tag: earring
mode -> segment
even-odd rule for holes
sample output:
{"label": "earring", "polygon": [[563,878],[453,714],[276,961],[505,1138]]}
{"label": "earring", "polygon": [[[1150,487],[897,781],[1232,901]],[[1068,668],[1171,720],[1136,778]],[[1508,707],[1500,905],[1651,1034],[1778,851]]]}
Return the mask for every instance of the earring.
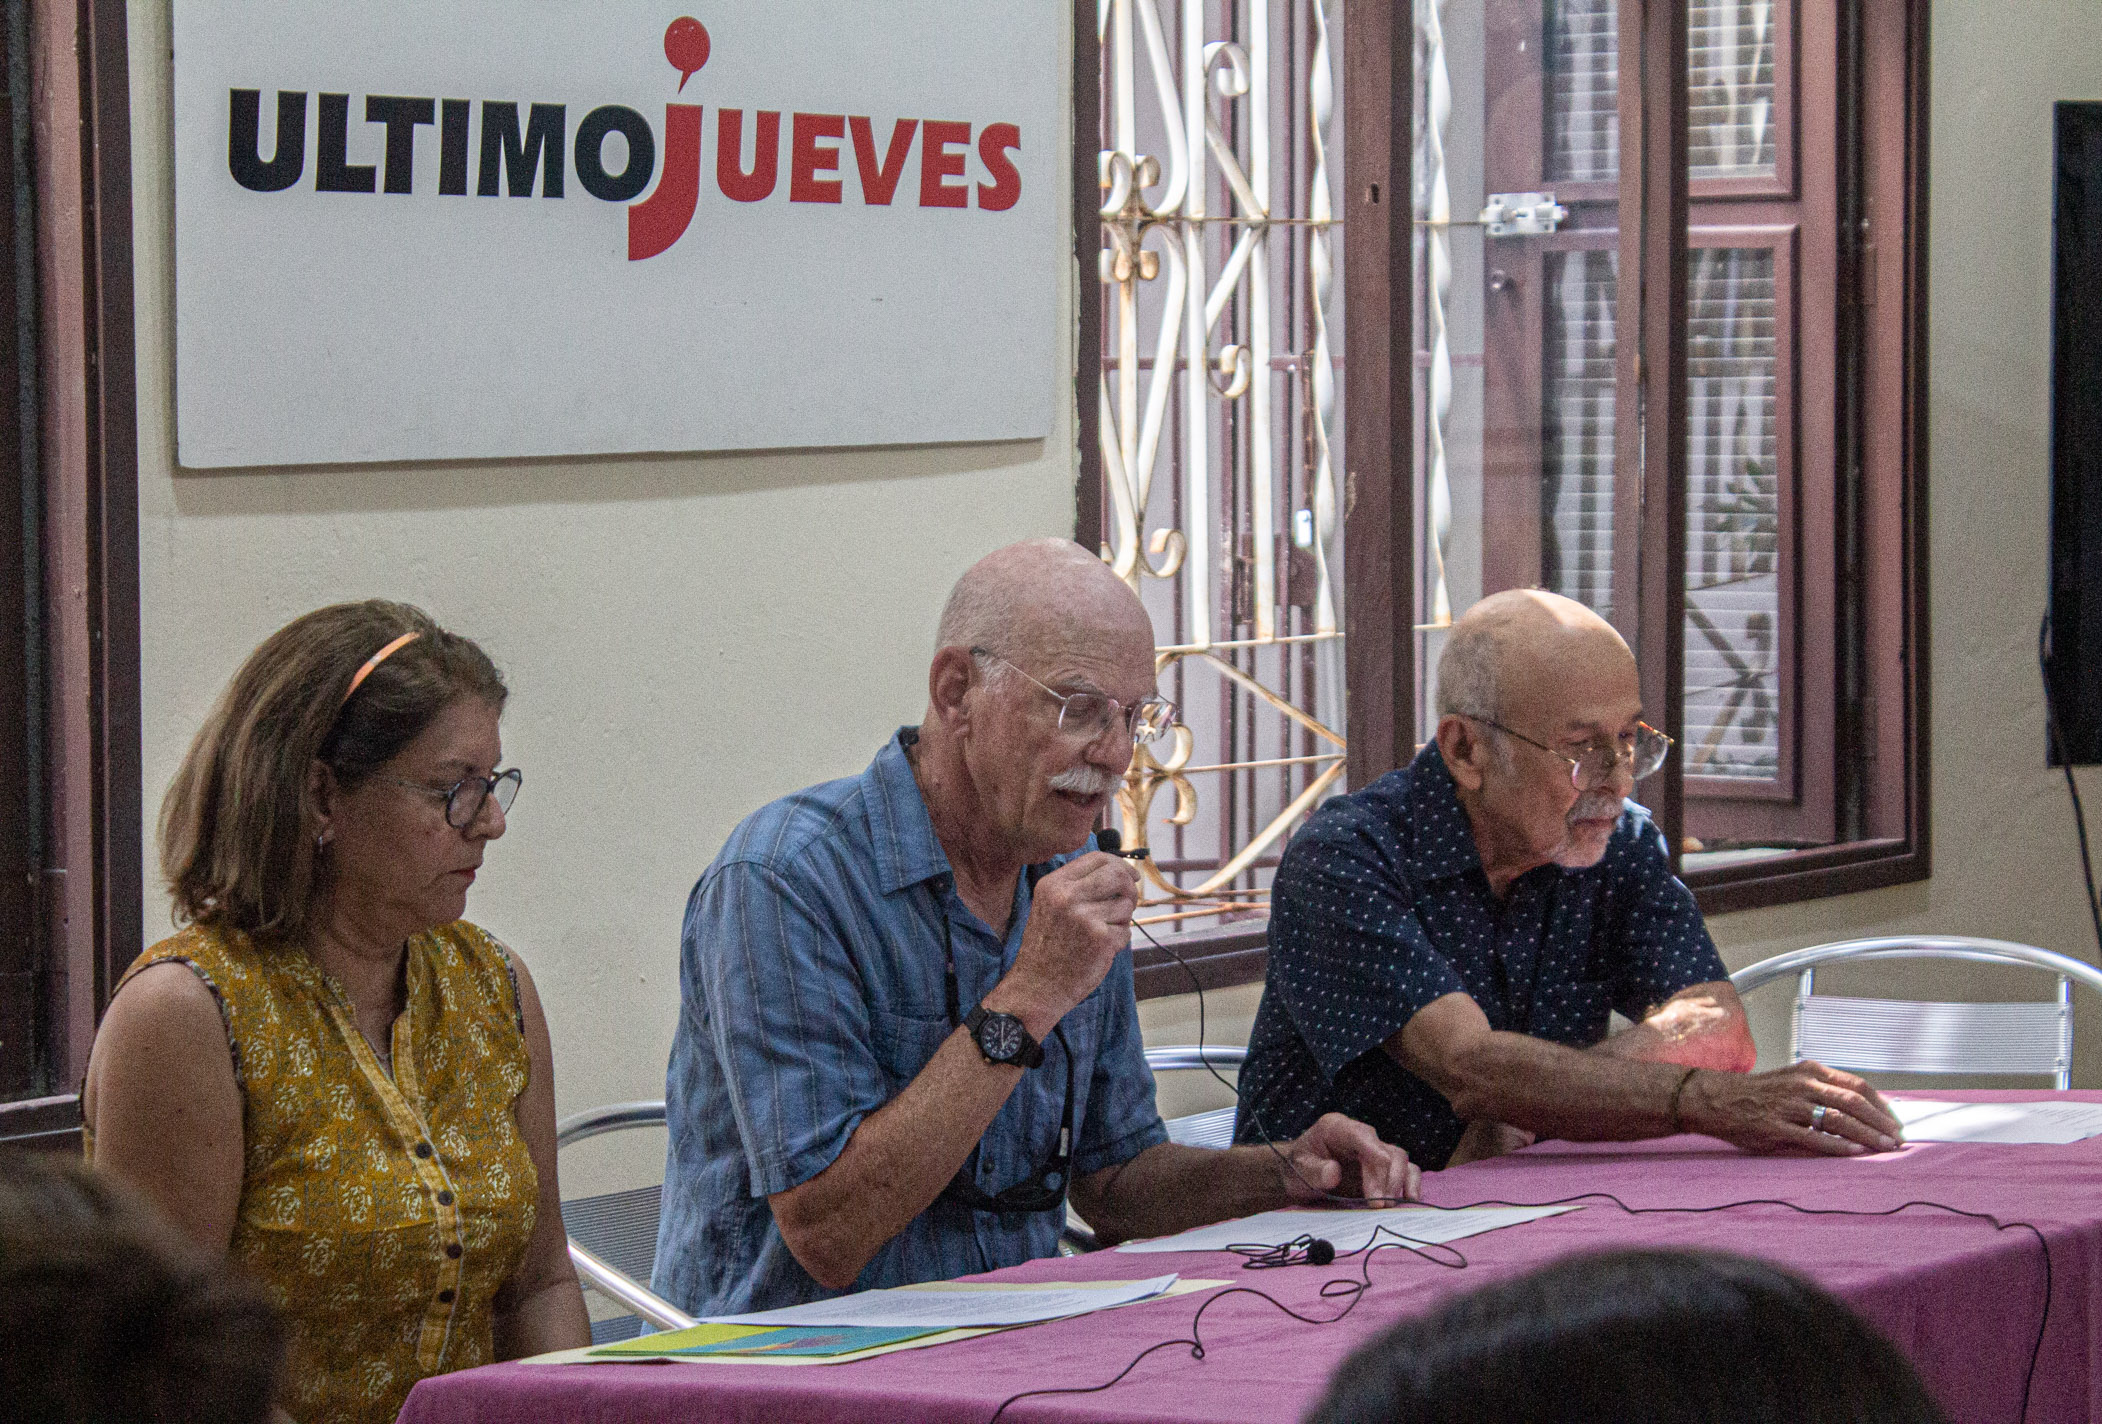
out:
{"label": "earring", "polygon": [[317,855],[325,853],[328,841],[325,832],[318,832],[315,839],[315,851]]}

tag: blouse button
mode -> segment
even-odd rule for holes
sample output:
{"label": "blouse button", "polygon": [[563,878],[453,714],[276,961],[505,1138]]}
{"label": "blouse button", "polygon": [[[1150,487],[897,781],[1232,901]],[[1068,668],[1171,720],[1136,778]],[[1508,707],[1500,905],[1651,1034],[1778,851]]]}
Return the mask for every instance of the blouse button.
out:
{"label": "blouse button", "polygon": [[426,1141],[420,1141],[415,1145],[414,1154],[420,1158],[430,1158],[433,1154],[433,1147]]}
{"label": "blouse button", "polygon": [[455,1299],[455,1293],[452,1289],[448,1288],[440,1291],[437,1298],[440,1303],[449,1304]]}
{"label": "blouse button", "polygon": [[440,1206],[452,1206],[454,1199],[453,1194],[447,1190],[441,1190],[437,1195],[437,1201]]}
{"label": "blouse button", "polygon": [[459,1242],[447,1243],[445,1253],[449,1258],[459,1259],[463,1253],[463,1249]]}

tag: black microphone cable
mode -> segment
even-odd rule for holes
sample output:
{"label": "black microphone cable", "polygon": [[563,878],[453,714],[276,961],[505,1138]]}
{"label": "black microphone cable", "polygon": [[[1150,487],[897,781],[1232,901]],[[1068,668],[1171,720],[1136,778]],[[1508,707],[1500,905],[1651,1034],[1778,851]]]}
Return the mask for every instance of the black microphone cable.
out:
{"label": "black microphone cable", "polygon": [[[1915,1208],[1936,1210],[1989,1224],[1996,1232],[2027,1230],[2040,1247],[2044,1278],[2042,1305],[2023,1382],[2018,1421],[2027,1419],[2034,1378],[2047,1329],[2054,1286],[2053,1261],[2048,1241],[2039,1227],[2027,1221],[2004,1221],[1993,1214],[1918,1198],[1884,1209],[1810,1207],[1778,1198],[1751,1199],[1701,1206],[1632,1207],[1612,1192],[1593,1191],[1535,1203],[1489,1198],[1454,1207],[1429,1207],[1443,1212],[1485,1207],[1539,1208],[1607,1203],[1630,1216],[1663,1215],[1702,1215],[1765,1206],[1814,1217],[1893,1217]],[[1018,1392],[1001,1402],[987,1424],[997,1424],[1011,1405],[1031,1397],[1100,1393],[1116,1386],[1154,1352],[1186,1345],[1193,1361],[1208,1358],[1200,1327],[1206,1313],[1219,1302],[1236,1295],[1254,1296],[1296,1321],[1313,1326],[1334,1325],[1350,1315],[1370,1291],[1370,1260],[1381,1250],[1401,1249],[1434,1264],[1458,1270],[1468,1267],[1466,1256],[1448,1243],[1439,1247],[1458,1259],[1447,1262],[1430,1255],[1422,1246],[1380,1225],[1365,1246],[1342,1255],[1361,1257],[1358,1278],[1338,1277],[1322,1284],[1321,1299],[1345,1301],[1341,1309],[1326,1317],[1308,1316],[1254,1286],[1232,1286],[1211,1294],[1193,1313],[1188,1335],[1159,1341],[1140,1349],[1112,1378],[1095,1385],[1047,1387]],[[1248,1269],[1263,1268],[1251,1260]]]}
{"label": "black microphone cable", "polygon": [[2076,831],[2088,902],[2099,952],[2102,952],[2102,899],[2098,899],[2083,808],[2071,758],[2057,717],[2051,672],[2052,654],[2052,620],[2048,609],[2043,616],[2039,632],[2038,659],[2044,702],[2048,738],[2058,757],[2064,774],[2075,819]]}
{"label": "black microphone cable", "polygon": [[[1369,1276],[1372,1258],[1381,1250],[1404,1250],[1440,1265],[1461,1269],[1468,1262],[1450,1245],[1443,1248],[1460,1257],[1457,1263],[1440,1261],[1426,1255],[1418,1244],[1398,1236],[1382,1225],[1365,1246],[1342,1255],[1360,1257],[1359,1278],[1339,1277],[1323,1283],[1318,1294],[1325,1301],[1343,1301],[1342,1307],[1326,1317],[1305,1314],[1263,1290],[1250,1286],[1232,1286],[1212,1292],[1194,1311],[1186,1336],[1158,1341],[1142,1349],[1110,1379],[1094,1385],[1046,1387],[1017,1392],[1000,1402],[987,1424],[998,1424],[1009,1408],[1023,1399],[1056,1395],[1080,1395],[1104,1392],[1120,1383],[1150,1355],[1179,1346],[1188,1346],[1191,1358],[1200,1362],[1207,1358],[1208,1348],[1203,1341],[1201,1327],[1205,1315],[1222,1301],[1235,1296],[1252,1296],[1304,1325],[1317,1326],[1335,1325],[1350,1315],[1372,1287]],[[1396,1237],[1388,1242],[1377,1239],[1383,1234]]]}
{"label": "black microphone cable", "polygon": [[[1243,1269],[1266,1269],[1299,1264],[1329,1264],[1314,1259],[1313,1246],[1329,1246],[1329,1260],[1361,1257],[1359,1278],[1337,1277],[1321,1285],[1322,1299],[1347,1299],[1342,1309],[1328,1318],[1307,1316],[1253,1286],[1236,1286],[1213,1293],[1194,1312],[1187,1336],[1157,1342],[1142,1349],[1110,1379],[1097,1385],[1041,1388],[1017,1393],[999,1404],[988,1424],[997,1424],[1011,1404],[1036,1396],[1101,1393],[1120,1383],[1148,1357],[1164,1349],[1187,1345],[1195,1361],[1207,1358],[1200,1327],[1207,1310],[1233,1295],[1252,1295],[1296,1320],[1314,1326],[1337,1323],[1350,1314],[1370,1290],[1370,1261],[1379,1250],[1401,1249],[1434,1265],[1462,1271],[1470,1262],[1450,1243],[1417,1243],[1381,1224],[1363,1247],[1339,1253],[1326,1241],[1304,1235],[1284,1244],[1247,1243],[1226,1248],[1245,1259]],[[2019,1420],[2026,1420],[2036,1370],[2047,1329],[2055,1280],[2050,1246],[2040,1227],[2028,1221],[2004,1221],[1993,1214],[1917,1198],[1886,1209],[1810,1207],[1778,1198],[1749,1199],[1705,1206],[1633,1207],[1611,1192],[1593,1191],[1541,1202],[1486,1199],[1450,1207],[1418,1203],[1431,1211],[1461,1211],[1483,1207],[1540,1208],[1606,1202],[1628,1215],[1702,1215],[1761,1206],[1775,1207],[1804,1216],[1893,1217],[1914,1208],[1931,1209],[1987,1223],[1997,1232],[2026,1229],[2039,1244],[2044,1274],[2043,1301],[2023,1382]],[[1224,1077],[1206,1055],[1205,1003],[1201,979],[1183,957],[1160,941],[1144,924],[1134,921],[1134,927],[1184,971],[1197,998],[1199,1061],[1251,1116],[1256,1133],[1300,1184],[1320,1198],[1340,1205],[1381,1206],[1398,1204],[1391,1198],[1350,1197],[1316,1188],[1270,1138],[1253,1107],[1242,1100],[1237,1085]],[[1120,838],[1112,831],[1107,849],[1120,854]],[[1433,1247],[1457,1259],[1447,1261],[1429,1253]],[[2081,830],[2084,869],[2087,861],[2084,820]],[[2102,911],[2097,914],[2098,941],[2102,941]],[[2039,658],[2047,657],[2047,640]]]}
{"label": "black microphone cable", "polygon": [[1276,1155],[1283,1166],[1317,1200],[1337,1205],[1359,1207],[1388,1207],[1408,1204],[1404,1198],[1351,1196],[1337,1193],[1315,1186],[1279,1147],[1263,1124],[1256,1107],[1241,1097],[1237,1084],[1228,1080],[1210,1060],[1207,1052],[1205,1002],[1201,979],[1181,955],[1164,944],[1141,922],[1134,920],[1132,925],[1145,936],[1151,945],[1176,963],[1188,978],[1197,1001],[1198,1019],[1198,1044],[1200,1061],[1213,1078],[1233,1095],[1239,1111],[1247,1112],[1258,1139]]}

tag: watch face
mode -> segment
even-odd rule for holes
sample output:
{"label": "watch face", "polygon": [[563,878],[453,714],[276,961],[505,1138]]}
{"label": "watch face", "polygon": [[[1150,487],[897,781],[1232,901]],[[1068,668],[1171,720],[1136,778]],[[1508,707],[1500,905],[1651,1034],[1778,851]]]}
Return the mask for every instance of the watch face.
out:
{"label": "watch face", "polygon": [[1012,1016],[994,1013],[989,1015],[981,1025],[978,1033],[981,1049],[985,1056],[1003,1062],[1018,1059],[1023,1051],[1024,1031],[1019,1021]]}

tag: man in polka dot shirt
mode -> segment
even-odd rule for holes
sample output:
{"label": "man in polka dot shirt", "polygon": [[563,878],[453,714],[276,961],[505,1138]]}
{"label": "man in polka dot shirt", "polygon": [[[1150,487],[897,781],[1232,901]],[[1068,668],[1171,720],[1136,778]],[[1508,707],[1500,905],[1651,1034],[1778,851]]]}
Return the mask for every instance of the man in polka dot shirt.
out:
{"label": "man in polka dot shirt", "polygon": [[[1486,598],[1454,625],[1440,662],[1438,734],[1407,766],[1323,806],[1292,841],[1273,884],[1269,974],[1241,1081],[1238,1141],[1284,1140],[1332,1110],[1364,1121],[1426,1169],[1459,1164],[1546,1137],[1621,1141],[1695,1130],[1755,1149],[1857,1154],[1896,1147],[1902,1130],[1884,1100],[1859,1078],[1809,1062],[1753,1075],[1754,1049],[1742,1010],[1689,891],[1672,873],[1664,838],[1645,810],[1627,799],[1635,781],[1660,765],[1670,742],[1642,722],[1636,661],[1613,628],[1583,605],[1551,593],[1517,590]],[[1634,1022],[1608,1038],[1609,1010]]]}

